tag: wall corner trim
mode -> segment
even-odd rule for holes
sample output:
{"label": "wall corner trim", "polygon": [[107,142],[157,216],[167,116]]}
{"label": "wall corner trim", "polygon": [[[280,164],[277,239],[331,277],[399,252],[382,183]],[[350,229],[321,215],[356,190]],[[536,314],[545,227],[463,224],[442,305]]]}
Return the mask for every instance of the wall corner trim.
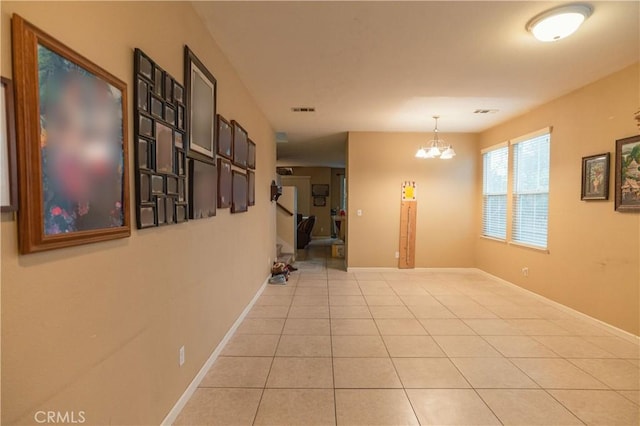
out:
{"label": "wall corner trim", "polygon": [[164,419],[161,424],[163,426],[169,426],[173,424],[182,410],[185,406],[203,379],[210,368],[219,356],[225,346],[234,334],[240,325],[259,298],[268,284],[270,274],[264,281],[251,300],[230,328],[186,389],[176,402]]}
{"label": "wall corner trim", "polygon": [[565,305],[547,298],[530,290],[526,289],[478,268],[474,268],[479,272],[502,283],[527,294],[533,296],[558,309],[580,319],[588,321],[593,325],[634,344],[640,344],[640,337],[593,317],[569,307]]}

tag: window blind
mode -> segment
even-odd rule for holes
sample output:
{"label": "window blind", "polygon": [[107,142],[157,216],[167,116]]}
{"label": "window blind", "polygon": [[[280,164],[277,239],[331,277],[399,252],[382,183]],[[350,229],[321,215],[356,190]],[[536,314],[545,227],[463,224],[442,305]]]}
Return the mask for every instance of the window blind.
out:
{"label": "window blind", "polygon": [[483,210],[482,235],[485,236],[500,239],[506,239],[507,221],[507,191],[508,169],[508,146],[504,146],[487,151],[483,153]]}
{"label": "window blind", "polygon": [[512,241],[541,248],[547,248],[548,220],[549,164],[550,158],[550,137],[549,132],[520,141],[514,145],[513,174],[514,178],[513,195]]}

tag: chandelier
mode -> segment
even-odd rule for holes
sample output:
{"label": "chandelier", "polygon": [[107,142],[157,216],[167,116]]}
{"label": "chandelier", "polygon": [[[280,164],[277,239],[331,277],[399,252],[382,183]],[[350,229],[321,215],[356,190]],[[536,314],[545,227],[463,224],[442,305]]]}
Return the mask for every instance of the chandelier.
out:
{"label": "chandelier", "polygon": [[433,116],[435,121],[434,136],[427,146],[423,146],[419,148],[415,155],[416,158],[426,159],[427,158],[432,158],[449,159],[453,158],[456,154],[453,148],[443,140],[439,138],[438,123],[439,116]]}

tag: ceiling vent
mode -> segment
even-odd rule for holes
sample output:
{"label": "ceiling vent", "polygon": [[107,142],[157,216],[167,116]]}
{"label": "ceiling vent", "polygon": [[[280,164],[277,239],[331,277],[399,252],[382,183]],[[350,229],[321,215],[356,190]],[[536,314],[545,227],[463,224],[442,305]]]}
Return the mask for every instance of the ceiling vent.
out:
{"label": "ceiling vent", "polygon": [[315,112],[315,107],[292,107],[291,110],[293,112],[304,112],[306,113],[311,112]]}
{"label": "ceiling vent", "polygon": [[498,112],[500,110],[496,109],[476,109],[474,112],[474,114],[494,114]]}

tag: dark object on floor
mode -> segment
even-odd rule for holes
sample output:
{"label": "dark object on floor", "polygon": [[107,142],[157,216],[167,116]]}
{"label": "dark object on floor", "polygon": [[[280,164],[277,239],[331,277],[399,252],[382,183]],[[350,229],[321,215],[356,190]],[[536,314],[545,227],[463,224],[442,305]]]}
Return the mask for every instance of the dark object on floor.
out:
{"label": "dark object on floor", "polygon": [[313,228],[315,224],[316,218],[314,215],[310,216],[306,219],[301,219],[301,215],[298,215],[297,238],[297,249],[304,249],[308,245],[311,240],[311,236]]}
{"label": "dark object on floor", "polygon": [[290,272],[294,272],[298,270],[298,268],[296,268],[292,265],[291,264],[287,264],[286,267]]}

